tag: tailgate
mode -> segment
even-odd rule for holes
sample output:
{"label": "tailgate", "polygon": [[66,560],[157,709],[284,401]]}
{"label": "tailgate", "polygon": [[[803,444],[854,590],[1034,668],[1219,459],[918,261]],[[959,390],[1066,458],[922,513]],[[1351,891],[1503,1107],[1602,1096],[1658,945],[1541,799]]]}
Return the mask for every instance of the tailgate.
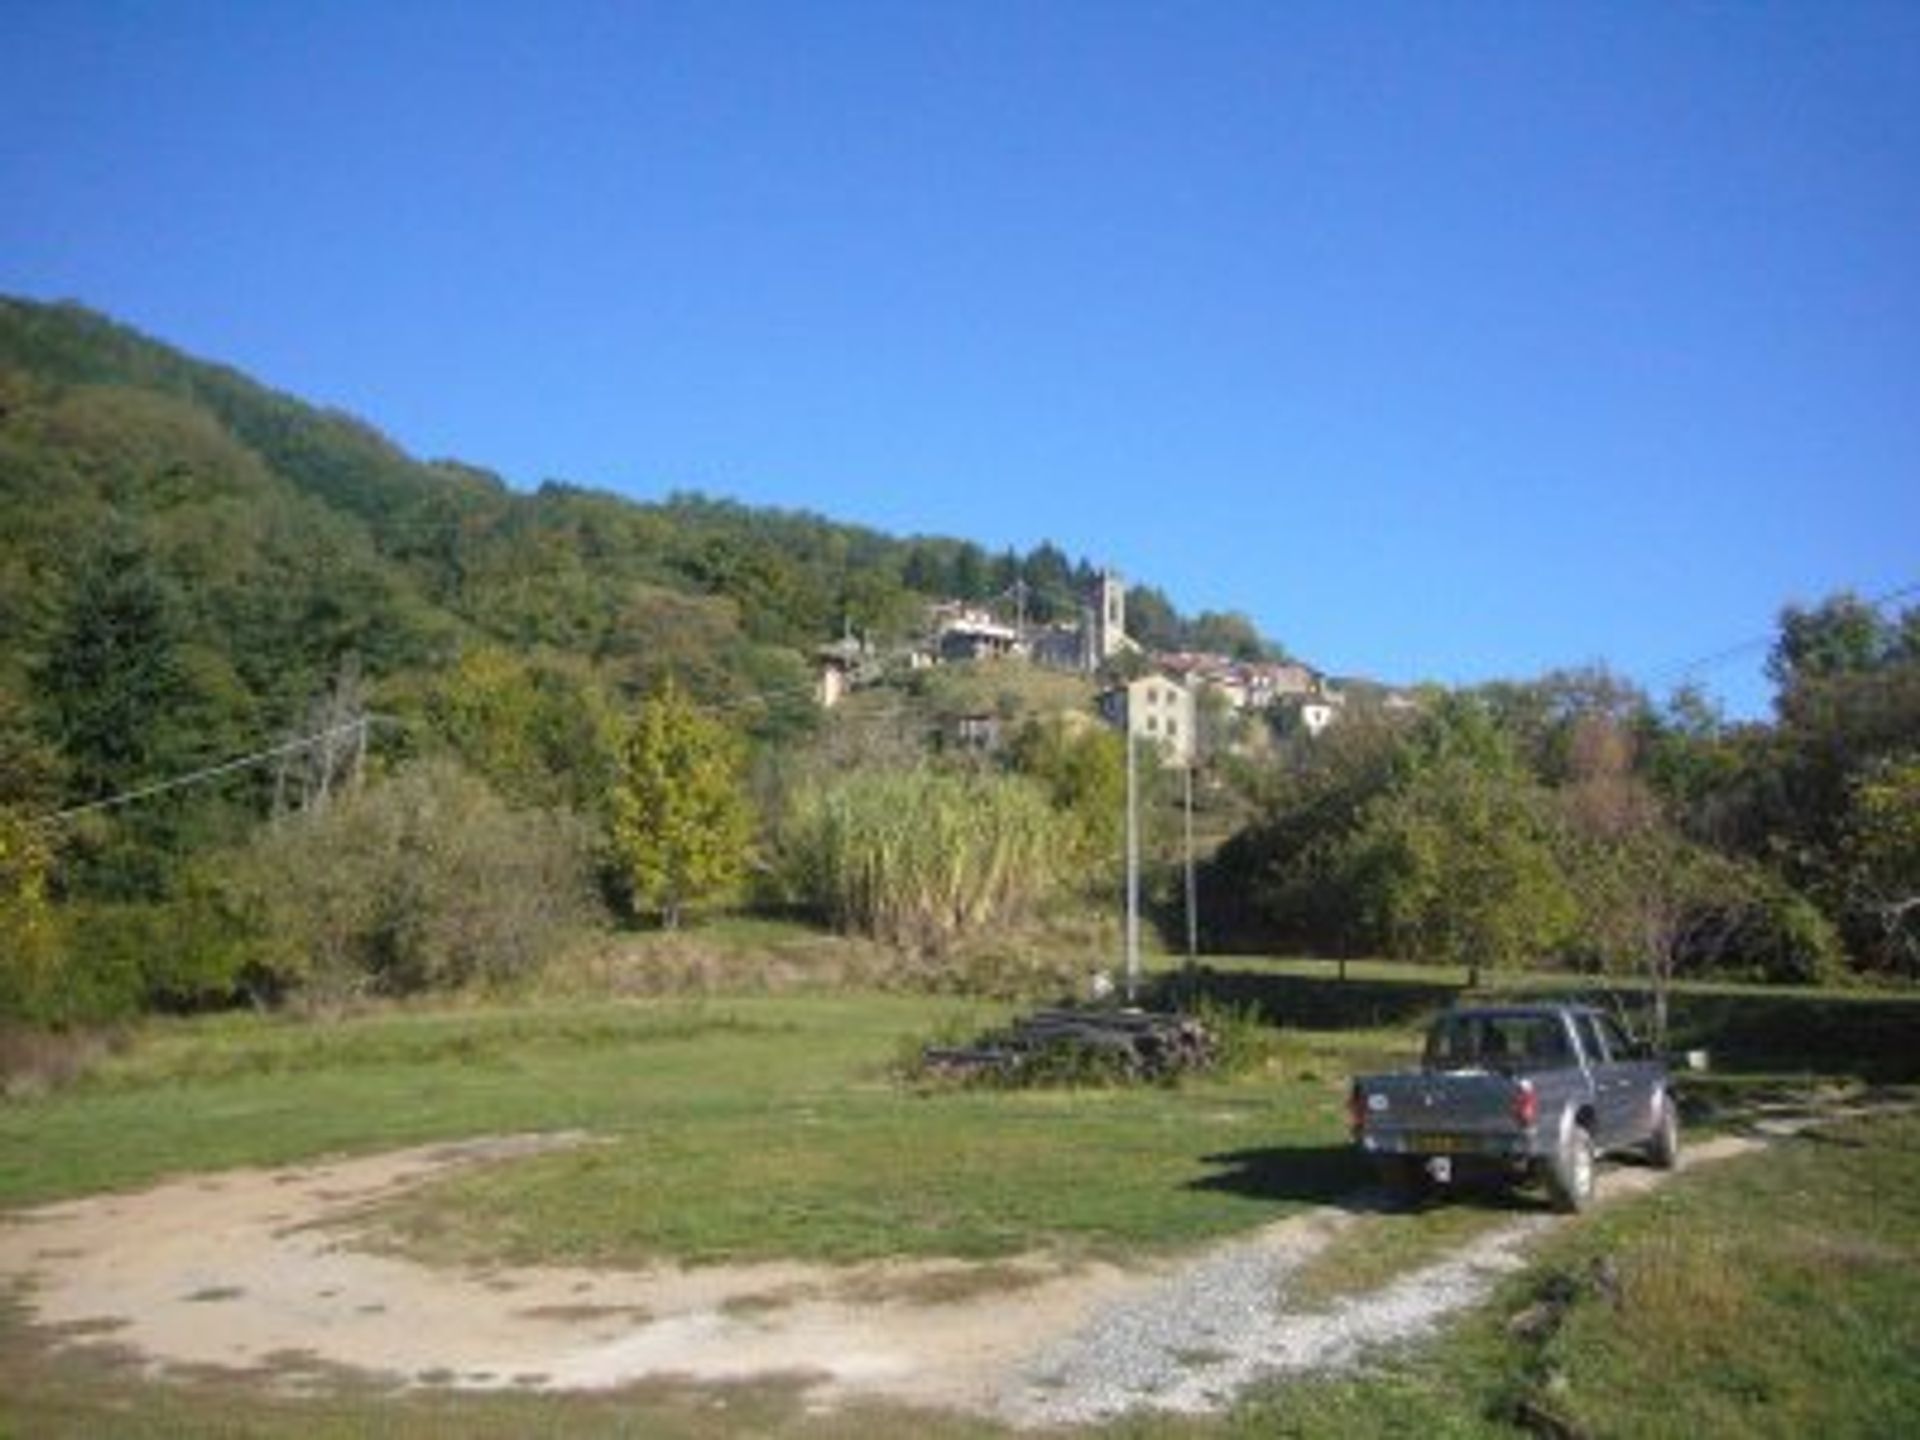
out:
{"label": "tailgate", "polygon": [[1370,1077],[1355,1081],[1358,1140],[1363,1149],[1384,1153],[1508,1155],[1525,1152],[1527,1133],[1516,1115],[1517,1082],[1494,1072],[1468,1071]]}

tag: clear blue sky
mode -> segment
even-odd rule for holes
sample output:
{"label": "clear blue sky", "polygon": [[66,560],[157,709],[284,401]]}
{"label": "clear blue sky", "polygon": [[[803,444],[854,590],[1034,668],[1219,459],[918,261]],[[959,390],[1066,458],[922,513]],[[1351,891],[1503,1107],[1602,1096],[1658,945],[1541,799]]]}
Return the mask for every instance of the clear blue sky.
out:
{"label": "clear blue sky", "polygon": [[[1166,589],[1183,609],[1240,608],[1300,654],[1336,671],[1465,682],[1602,659],[1662,692],[1685,663],[1771,631],[1779,606],[1848,587],[1871,596],[1920,580],[1920,3],[1672,4],[1020,3],[382,3],[0,0],[0,292],[78,300],[305,397],[356,412],[417,453],[489,465],[523,487],[555,476],[648,498],[681,487],[1001,547],[1050,540]],[[1765,706],[1754,651],[1701,675],[1740,714]]]}

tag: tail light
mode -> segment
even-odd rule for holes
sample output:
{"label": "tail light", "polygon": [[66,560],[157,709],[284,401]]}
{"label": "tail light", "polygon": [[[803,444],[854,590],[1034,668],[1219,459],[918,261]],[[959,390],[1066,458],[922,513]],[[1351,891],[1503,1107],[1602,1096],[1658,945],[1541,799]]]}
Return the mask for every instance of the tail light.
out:
{"label": "tail light", "polygon": [[1348,1100],[1348,1115],[1350,1131],[1357,1137],[1364,1127],[1365,1099],[1364,1094],[1357,1085],[1350,1089]]}
{"label": "tail light", "polygon": [[1512,1104],[1512,1114],[1515,1121],[1521,1128],[1531,1128],[1537,1120],[1539,1112],[1538,1096],[1531,1081],[1522,1079],[1517,1085]]}

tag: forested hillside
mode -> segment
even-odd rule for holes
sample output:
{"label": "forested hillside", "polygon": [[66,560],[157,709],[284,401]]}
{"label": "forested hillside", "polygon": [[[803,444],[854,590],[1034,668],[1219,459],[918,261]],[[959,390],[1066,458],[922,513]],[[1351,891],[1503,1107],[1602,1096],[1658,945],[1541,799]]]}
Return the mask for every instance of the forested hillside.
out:
{"label": "forested hillside", "polygon": [[[619,912],[673,921],[702,901],[797,907],[923,958],[1069,908],[1112,916],[1125,751],[1115,734],[1087,724],[1088,680],[1013,663],[905,673],[826,715],[814,704],[814,650],[850,630],[882,639],[911,632],[931,599],[1019,596],[1028,618],[1074,616],[1094,571],[1053,545],[994,556],[967,540],[893,537],[816,517],[678,494],[649,504],[560,483],[519,494],[483,469],[411,458],[362,422],[308,406],[77,308],[0,300],[0,1013],[52,1021],[302,994],[390,994],[527,973],[562,934]],[[1355,685],[1335,729],[1207,755],[1199,793],[1215,837],[1237,828],[1202,877],[1201,917],[1212,943],[1465,961],[1816,980],[1920,970],[1920,614],[1839,597],[1784,613],[1772,663],[1780,694],[1772,724],[1729,725],[1688,694],[1661,704],[1605,672],[1562,674],[1391,704]],[[1183,617],[1158,590],[1129,591],[1132,634],[1150,648],[1274,652],[1241,616]],[[954,725],[987,716],[999,732],[984,755]]]}
{"label": "forested hillside", "polygon": [[[646,504],[555,482],[518,495],[491,473],[452,461],[418,462],[355,418],[317,410],[221,367],[199,362],[80,308],[0,300],[0,514],[7,538],[0,576],[10,694],[34,693],[86,587],[153,585],[161,598],[152,622],[171,627],[196,704],[196,755],[291,722],[348,652],[376,679],[446,665],[473,643],[547,649],[590,665],[617,692],[633,693],[670,668],[710,700],[781,696],[805,685],[800,656],[847,627],[886,634],[914,625],[927,598],[983,599],[1022,582],[1029,617],[1075,616],[1091,570],[1051,544],[995,556],[965,539],[897,538],[803,513],[762,510],[685,494]],[[1188,623],[1156,589],[1132,593],[1143,638],[1168,645],[1209,638],[1256,639],[1218,615]],[[35,795],[9,767],[1,794]],[[125,782],[140,765],[86,779]],[[164,747],[142,759],[183,759]]]}
{"label": "forested hillside", "polygon": [[[0,300],[0,808],[19,823],[61,813],[60,825],[29,830],[48,891],[68,919],[139,909],[177,919],[198,859],[244,844],[268,815],[325,789],[332,750],[301,749],[126,806],[83,808],[264,751],[364,716],[352,759],[389,772],[414,757],[449,756],[507,803],[602,819],[621,735],[640,701],[667,676],[767,755],[788,750],[817,727],[812,650],[850,629],[881,638],[911,631],[930,599],[996,597],[1019,583],[1028,617],[1075,616],[1092,568],[1051,544],[997,556],[959,538],[896,538],[827,519],[677,494],[649,504],[553,482],[528,495],[465,463],[415,460],[357,418],[316,409],[226,368],[196,360],[78,306]],[[1245,646],[1263,643],[1232,616],[1186,621],[1157,590],[1135,588],[1141,618],[1163,644],[1222,635]]]}

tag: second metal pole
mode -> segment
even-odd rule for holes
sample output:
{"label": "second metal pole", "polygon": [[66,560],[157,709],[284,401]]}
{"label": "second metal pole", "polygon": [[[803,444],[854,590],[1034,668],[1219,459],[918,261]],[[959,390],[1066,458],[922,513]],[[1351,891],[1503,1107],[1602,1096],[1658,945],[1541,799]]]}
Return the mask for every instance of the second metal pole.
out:
{"label": "second metal pole", "polygon": [[1126,956],[1126,1000],[1129,1005],[1137,1004],[1139,984],[1139,841],[1137,807],[1136,745],[1132,730],[1132,716],[1129,715],[1126,730],[1126,925],[1125,934]]}

